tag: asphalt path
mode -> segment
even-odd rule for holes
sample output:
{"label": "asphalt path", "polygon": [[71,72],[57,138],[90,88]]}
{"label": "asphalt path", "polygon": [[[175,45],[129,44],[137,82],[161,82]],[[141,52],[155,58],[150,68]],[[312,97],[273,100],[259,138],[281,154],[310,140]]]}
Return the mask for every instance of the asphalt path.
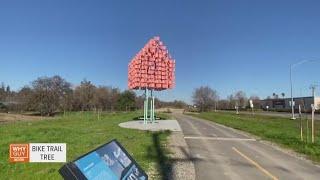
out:
{"label": "asphalt path", "polygon": [[181,127],[190,152],[189,159],[194,162],[196,175],[196,179],[203,180],[216,179],[220,180],[229,179],[243,180],[254,179],[288,179],[292,180],[297,179],[306,179],[310,180],[315,179],[320,180],[320,167],[310,162],[294,156],[273,146],[250,137],[245,134],[228,127],[223,126],[212,122],[189,116],[179,113],[174,113],[175,118],[177,119]]}

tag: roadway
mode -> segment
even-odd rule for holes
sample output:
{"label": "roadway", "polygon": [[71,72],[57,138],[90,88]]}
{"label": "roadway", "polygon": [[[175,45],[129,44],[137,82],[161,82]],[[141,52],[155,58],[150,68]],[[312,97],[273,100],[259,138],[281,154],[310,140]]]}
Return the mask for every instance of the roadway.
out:
{"label": "roadway", "polygon": [[243,133],[227,127],[208,121],[182,114],[183,113],[174,112],[173,114],[178,121],[181,127],[187,144],[189,148],[190,153],[188,158],[194,162],[196,175],[196,179],[202,180],[217,179],[221,180],[228,179],[244,180],[253,179],[310,179],[319,179],[320,175],[320,167],[313,164],[309,161],[303,160],[273,146],[250,137]]}

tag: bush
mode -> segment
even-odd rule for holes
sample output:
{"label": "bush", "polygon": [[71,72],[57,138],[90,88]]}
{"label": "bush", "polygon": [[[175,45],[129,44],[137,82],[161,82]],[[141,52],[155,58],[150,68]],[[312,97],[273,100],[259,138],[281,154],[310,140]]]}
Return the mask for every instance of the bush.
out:
{"label": "bush", "polygon": [[7,112],[8,109],[7,106],[6,106],[2,103],[0,103],[0,112]]}

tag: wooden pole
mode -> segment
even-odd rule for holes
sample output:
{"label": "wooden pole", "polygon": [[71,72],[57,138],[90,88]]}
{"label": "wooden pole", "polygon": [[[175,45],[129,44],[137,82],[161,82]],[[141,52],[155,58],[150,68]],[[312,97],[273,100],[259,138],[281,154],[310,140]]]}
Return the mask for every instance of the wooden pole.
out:
{"label": "wooden pole", "polygon": [[299,111],[300,125],[300,136],[302,142],[303,140],[303,133],[302,120],[301,106],[299,103]]}

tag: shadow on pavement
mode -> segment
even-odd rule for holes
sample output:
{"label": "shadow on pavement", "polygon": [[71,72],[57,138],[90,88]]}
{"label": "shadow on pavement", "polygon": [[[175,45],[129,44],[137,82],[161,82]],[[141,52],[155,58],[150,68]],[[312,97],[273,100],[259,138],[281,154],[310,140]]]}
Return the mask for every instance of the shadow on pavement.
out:
{"label": "shadow on pavement", "polygon": [[174,171],[173,165],[179,162],[191,162],[202,161],[204,160],[196,157],[189,156],[191,155],[182,147],[179,147],[185,158],[171,158],[169,157],[169,153],[170,153],[167,148],[162,146],[161,144],[161,140],[160,136],[165,132],[153,132],[152,135],[153,147],[148,147],[147,156],[151,159],[156,159],[157,163],[157,169],[160,174],[161,179],[164,180],[170,180],[175,179],[173,169]]}

